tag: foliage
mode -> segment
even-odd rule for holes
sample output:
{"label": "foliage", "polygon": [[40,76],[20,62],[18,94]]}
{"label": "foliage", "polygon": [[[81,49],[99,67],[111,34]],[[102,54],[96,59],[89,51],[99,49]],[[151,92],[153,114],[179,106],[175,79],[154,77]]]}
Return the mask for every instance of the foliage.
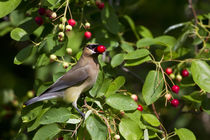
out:
{"label": "foliage", "polygon": [[[98,57],[100,63],[101,69],[96,82],[92,89],[86,93],[86,97],[81,97],[78,104],[86,115],[84,119],[70,105],[58,100],[51,100],[37,103],[27,107],[17,106],[22,123],[17,138],[21,139],[22,137],[35,140],[42,139],[53,139],[62,137],[66,140],[71,139],[88,139],[99,140],[114,139],[115,135],[120,135],[122,139],[130,140],[149,139],[172,139],[176,137],[181,140],[196,139],[194,133],[190,130],[186,128],[176,128],[171,132],[166,130],[167,125],[161,119],[160,114],[162,113],[160,108],[170,106],[170,100],[163,98],[167,94],[171,94],[173,99],[179,99],[181,103],[178,108],[169,108],[171,109],[196,113],[200,113],[200,109],[209,114],[210,111],[208,95],[210,91],[210,68],[209,64],[210,56],[210,44],[209,40],[210,36],[210,13],[195,16],[191,21],[185,22],[170,26],[163,35],[156,36],[146,27],[138,24],[128,15],[122,12],[122,7],[131,4],[137,4],[138,2],[123,2],[118,5],[111,2],[105,2],[104,8],[97,8],[97,2],[93,0],[88,1],[52,0],[30,1],[20,1],[9,0],[0,2],[0,7],[3,12],[0,15],[1,18],[8,14],[11,20],[0,22],[0,35],[2,36],[9,32],[12,39],[16,41],[24,44],[24,46],[17,54],[14,59],[14,64],[19,65],[31,65],[35,72],[34,83],[34,92],[39,95],[51,84],[56,81],[59,77],[72,68],[81,56],[82,46],[88,43],[98,43],[107,46],[107,52]],[[182,81],[178,81],[169,76],[164,70],[168,67],[173,68],[173,74],[179,75],[183,69],[187,69],[191,75],[184,77]],[[66,25],[69,23],[60,20],[62,17],[76,20],[76,24],[71,31],[65,31],[65,29],[59,29],[59,24]],[[47,9],[51,11],[56,11],[57,17],[53,18],[45,15],[39,15],[38,11],[40,7]],[[178,95],[171,91],[172,85],[178,85],[181,89]],[[84,38],[84,31],[92,31],[92,36],[90,40]],[[30,97],[34,96],[34,93],[28,92],[26,97],[20,101],[22,103]],[[136,92],[138,96],[138,101],[133,100],[130,96]],[[41,17],[43,20],[43,24],[37,23],[35,17]],[[141,112],[137,110],[139,103],[145,109]],[[86,22],[92,23],[90,29],[84,26]],[[133,88],[136,83],[142,89],[140,91]],[[65,32],[64,37],[58,36],[59,32]],[[173,33],[174,30],[181,30],[178,35]],[[68,47],[72,49],[72,54],[67,51]],[[158,105],[158,114],[154,104]],[[52,58],[53,54],[57,58]],[[138,83],[139,78],[142,82]]]}

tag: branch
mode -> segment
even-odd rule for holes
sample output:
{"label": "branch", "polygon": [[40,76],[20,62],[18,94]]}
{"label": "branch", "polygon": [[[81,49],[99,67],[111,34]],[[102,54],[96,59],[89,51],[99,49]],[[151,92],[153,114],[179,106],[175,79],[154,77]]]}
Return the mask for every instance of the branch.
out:
{"label": "branch", "polygon": [[104,120],[105,123],[108,129],[109,136],[109,140],[111,140],[111,134],[112,130],[110,125],[107,119],[98,113],[98,111],[93,108],[86,103],[86,101],[84,101],[85,103],[84,107],[85,107],[90,110],[92,110],[93,113],[103,120]]}
{"label": "branch", "polygon": [[192,5],[192,0],[188,0],[188,4],[190,4],[188,6],[192,11],[195,21],[195,25],[199,24],[198,23],[197,15],[195,10],[193,6]]}
{"label": "branch", "polygon": [[[156,116],[160,122],[161,122],[160,118],[159,115],[156,110],[154,103],[152,104],[152,108]],[[161,123],[160,128],[164,133],[162,133],[162,136],[165,138],[167,136],[167,132],[163,126],[162,123]]]}

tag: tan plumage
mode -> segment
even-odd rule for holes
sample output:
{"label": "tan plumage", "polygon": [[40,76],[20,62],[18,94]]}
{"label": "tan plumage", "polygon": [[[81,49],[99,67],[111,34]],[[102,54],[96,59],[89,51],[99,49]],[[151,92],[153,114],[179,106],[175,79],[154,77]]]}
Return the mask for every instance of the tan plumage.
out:
{"label": "tan plumage", "polygon": [[89,44],[84,48],[83,53],[80,59],[74,67],[61,77],[45,91],[39,96],[34,98],[33,98],[25,103],[27,105],[33,104],[33,103],[54,98],[62,98],[68,103],[72,103],[72,104],[77,110],[80,113],[84,116],[84,115],[77,107],[77,101],[81,93],[82,93],[90,89],[94,84],[97,78],[97,77],[99,70],[99,65],[97,59],[98,54],[99,54],[96,50],[97,44]]}

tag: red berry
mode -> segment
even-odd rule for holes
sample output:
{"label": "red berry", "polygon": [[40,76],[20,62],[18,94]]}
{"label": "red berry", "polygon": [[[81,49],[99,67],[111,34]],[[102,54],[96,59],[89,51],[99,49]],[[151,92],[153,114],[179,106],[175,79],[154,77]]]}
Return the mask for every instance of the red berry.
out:
{"label": "red berry", "polygon": [[72,27],[75,26],[76,22],[74,19],[69,19],[68,22],[68,24],[72,26]]}
{"label": "red berry", "polygon": [[100,3],[101,2],[97,1],[94,3],[98,6]]}
{"label": "red berry", "polygon": [[86,31],[84,34],[84,35],[86,39],[90,39],[92,34],[90,33],[92,32]]}
{"label": "red berry", "polygon": [[181,73],[183,77],[185,77],[189,76],[189,73],[187,69],[182,70],[182,73]]}
{"label": "red berry", "polygon": [[166,68],[165,72],[169,75],[173,72],[172,68]]}
{"label": "red berry", "polygon": [[63,140],[64,138],[63,137],[59,137],[58,140]]}
{"label": "red berry", "polygon": [[45,13],[47,17],[51,17],[52,13],[53,12],[49,9],[48,8],[45,12]]}
{"label": "red berry", "polygon": [[42,17],[37,16],[36,18],[35,16],[35,21],[39,26],[43,24],[44,23]]}
{"label": "red berry", "polygon": [[137,102],[138,100],[138,96],[136,94],[132,94],[131,97],[133,100]]}
{"label": "red berry", "polygon": [[40,15],[44,15],[46,11],[45,8],[40,8],[39,7],[38,12]]}
{"label": "red berry", "polygon": [[178,93],[180,89],[179,86],[175,85],[172,86],[172,91],[177,94]]}
{"label": "red berry", "polygon": [[140,105],[138,105],[137,110],[142,111],[143,111],[143,107]]}
{"label": "red berry", "polygon": [[97,48],[97,52],[102,53],[106,50],[106,47],[102,45],[99,45]]}
{"label": "red berry", "polygon": [[102,2],[97,5],[100,10],[102,10],[104,7],[104,3]]}
{"label": "red berry", "polygon": [[177,107],[179,104],[179,100],[178,99],[174,99],[171,101],[171,105],[175,107]]}

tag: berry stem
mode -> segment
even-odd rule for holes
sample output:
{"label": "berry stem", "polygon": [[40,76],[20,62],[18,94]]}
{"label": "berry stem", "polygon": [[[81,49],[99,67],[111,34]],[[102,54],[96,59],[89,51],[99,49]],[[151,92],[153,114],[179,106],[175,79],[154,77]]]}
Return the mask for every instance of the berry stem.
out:
{"label": "berry stem", "polygon": [[165,136],[167,140],[167,132],[163,125],[162,124],[159,116],[156,110],[155,105],[153,102],[152,107],[153,111],[160,122],[160,129],[165,133],[162,133],[162,135],[165,139]]}

